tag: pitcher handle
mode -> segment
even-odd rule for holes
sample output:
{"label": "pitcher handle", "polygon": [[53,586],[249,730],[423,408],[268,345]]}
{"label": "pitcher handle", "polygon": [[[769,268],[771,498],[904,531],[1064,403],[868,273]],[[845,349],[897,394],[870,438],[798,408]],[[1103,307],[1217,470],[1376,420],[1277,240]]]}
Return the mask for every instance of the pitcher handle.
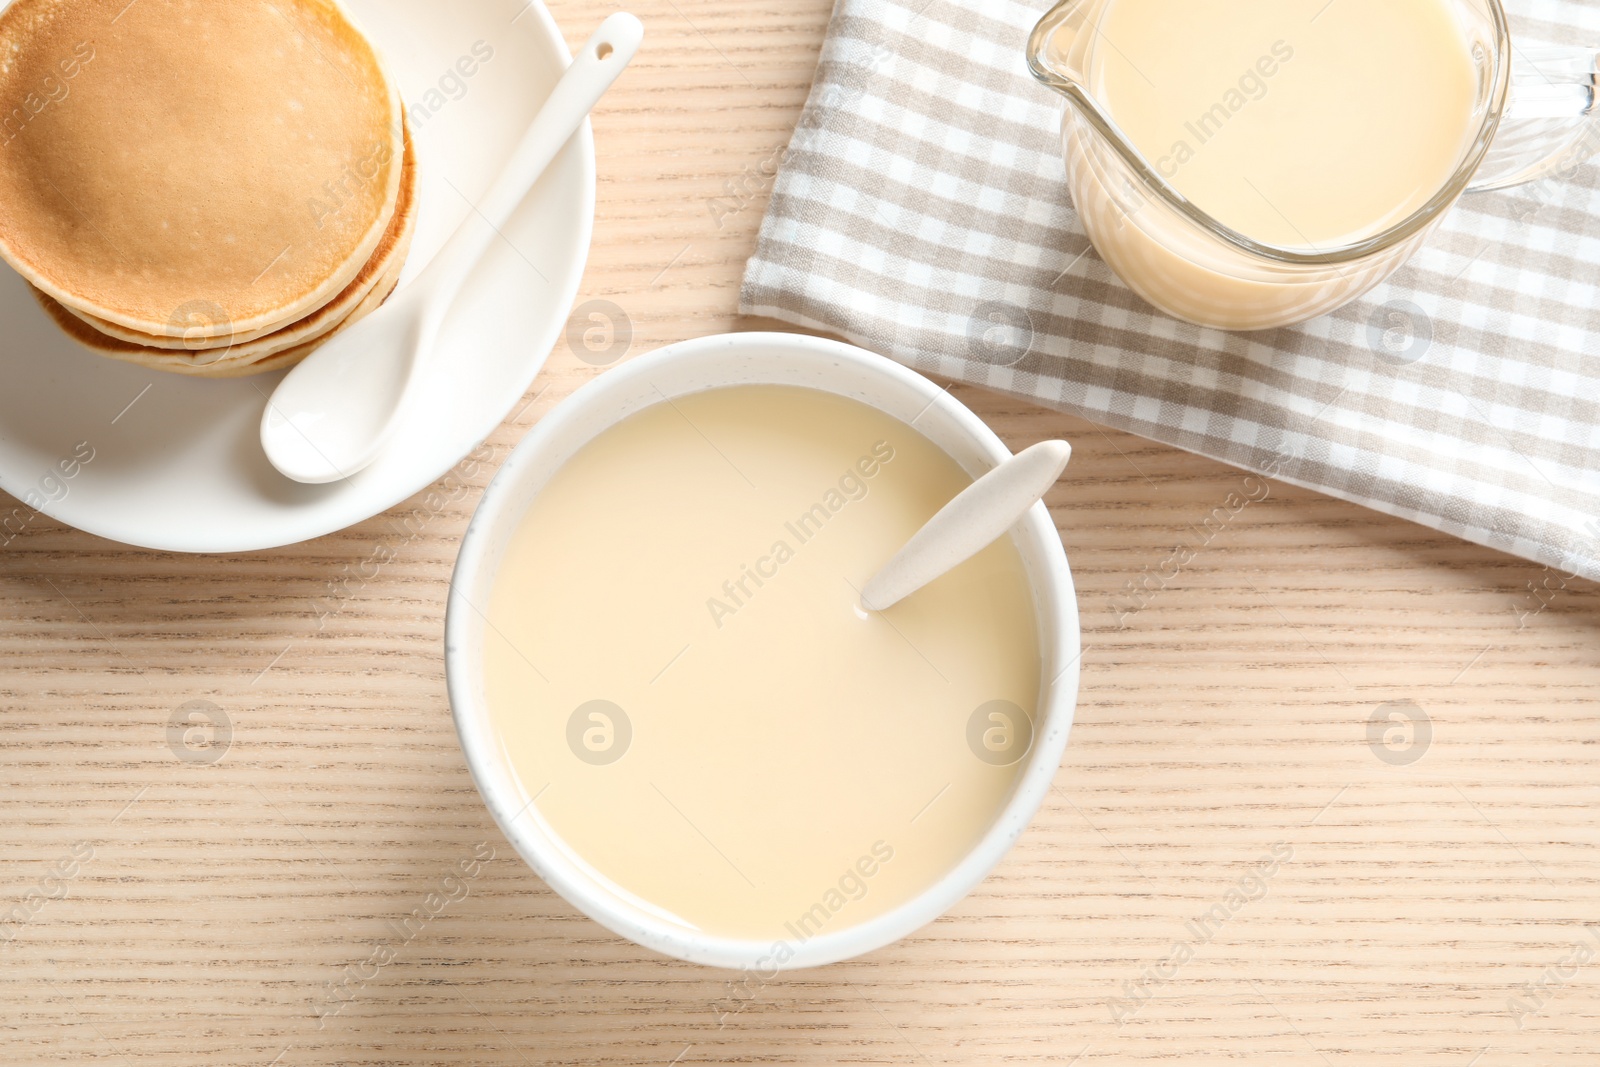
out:
{"label": "pitcher handle", "polygon": [[1516,50],[1510,96],[1499,131],[1469,190],[1475,192],[1503,189],[1557,175],[1569,175],[1600,151],[1600,49],[1549,47]]}

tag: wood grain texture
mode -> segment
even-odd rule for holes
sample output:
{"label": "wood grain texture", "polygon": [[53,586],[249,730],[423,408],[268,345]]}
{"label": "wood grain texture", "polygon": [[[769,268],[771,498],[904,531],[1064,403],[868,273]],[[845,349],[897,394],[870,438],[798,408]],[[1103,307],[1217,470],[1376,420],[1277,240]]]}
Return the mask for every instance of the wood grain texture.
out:
{"label": "wood grain texture", "polygon": [[[1278,482],[1202,544],[1196,528],[1245,483],[1240,471],[973,388],[955,388],[1016,449],[1057,434],[1075,443],[1073,466],[1049,499],[1079,583],[1087,645],[1078,720],[1066,760],[1038,821],[998,872],[950,915],[902,943],[855,962],[733,988],[724,974],[654,957],[579,916],[517,861],[481,805],[458,751],[443,687],[440,627],[454,550],[490,472],[535,421],[599,370],[560,344],[520,414],[493,436],[487,469],[353,529],[307,545],[235,558],[189,558],[121,548],[40,519],[0,555],[0,909],[27,916],[0,933],[0,1061],[186,1065],[1127,1064],[1447,1067],[1594,1064],[1600,993],[1600,827],[1600,595],[1595,586]],[[632,323],[631,357],[672,341],[737,327],[736,288],[769,190],[748,175],[782,146],[803,102],[830,8],[824,0],[638,0],[650,34],[636,66],[595,116],[601,176],[595,247],[580,300],[612,300]],[[363,964],[482,842],[495,853],[461,898],[405,937],[387,966]],[[230,723],[226,746],[188,748],[170,723],[197,700]],[[1374,744],[1368,722],[1381,706],[1410,701],[1428,727]],[[1183,545],[1196,557],[1131,612],[1124,590]],[[553,11],[576,45],[612,6],[559,0]],[[1268,877],[1250,877],[1274,847],[1292,854]],[[382,544],[398,557],[374,573],[360,565]],[[746,206],[718,214],[731,182]]]}

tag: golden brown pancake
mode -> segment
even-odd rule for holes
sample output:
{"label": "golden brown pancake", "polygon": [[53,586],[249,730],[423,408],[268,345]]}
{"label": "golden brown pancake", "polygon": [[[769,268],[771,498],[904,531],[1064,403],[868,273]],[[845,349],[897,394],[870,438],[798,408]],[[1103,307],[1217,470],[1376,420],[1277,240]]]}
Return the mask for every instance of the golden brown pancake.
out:
{"label": "golden brown pancake", "polygon": [[127,345],[121,342],[110,342],[122,346],[115,350],[102,346],[108,340],[71,314],[56,301],[35,288],[34,295],[60,328],[75,340],[103,355],[151,369],[195,377],[226,378],[250,376],[295,365],[321,345],[383,304],[394,290],[402,273],[414,230],[407,226],[387,269],[374,288],[345,318],[335,323],[323,334],[281,351],[241,356],[214,350],[189,353]]}
{"label": "golden brown pancake", "polygon": [[252,361],[237,362],[225,361],[211,367],[179,372],[209,378],[233,378],[251,376],[291,367],[299,363],[326,342],[385,303],[396,287],[403,265],[404,253],[391,271],[354,311],[325,335],[287,350]]}
{"label": "golden brown pancake", "polygon": [[152,369],[198,377],[219,378],[247,376],[296,364],[333,336],[380,306],[392,294],[405,265],[415,230],[415,202],[404,203],[404,210],[397,212],[390,232],[362,274],[373,273],[372,283],[357,303],[310,335],[282,344],[269,344],[275,335],[228,349],[174,350],[135,345],[100,333],[36,287],[33,295],[62,330],[78,343],[102,355]]}
{"label": "golden brown pancake", "polygon": [[183,308],[218,307],[228,322],[215,331],[243,333],[288,325],[342,293],[372,256],[390,225],[402,178],[403,125],[397,93],[372,46],[331,0],[17,0],[0,17],[0,254],[30,282],[65,305],[142,333],[172,337],[194,336]]}
{"label": "golden brown pancake", "polygon": [[[61,306],[103,336],[74,333],[75,339],[106,354],[119,355],[148,348],[171,349],[178,356],[218,348],[211,360],[254,358],[279,352],[326,334],[347,317],[387,275],[393,259],[397,256],[403,260],[416,219],[416,173],[414,151],[408,125],[400,194],[390,226],[372,257],[341,294],[303,318],[273,331],[254,331],[243,336],[207,338],[161,338],[133,331],[68,307]],[[195,334],[223,320],[219,309],[198,304],[184,311]]]}
{"label": "golden brown pancake", "polygon": [[397,266],[392,276],[385,278],[360,306],[343,322],[339,323],[328,335],[288,350],[265,357],[255,362],[237,366],[226,364],[203,376],[214,378],[233,378],[251,376],[291,367],[302,361],[324,343],[385,303],[396,287],[400,272]]}

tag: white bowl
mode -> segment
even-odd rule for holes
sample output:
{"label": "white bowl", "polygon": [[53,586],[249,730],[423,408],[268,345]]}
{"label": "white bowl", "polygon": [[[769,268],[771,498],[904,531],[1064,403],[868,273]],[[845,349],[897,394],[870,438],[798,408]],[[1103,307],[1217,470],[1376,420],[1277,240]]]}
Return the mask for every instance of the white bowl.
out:
{"label": "white bowl", "polygon": [[1011,456],[1002,442],[978,417],[931,381],[881,357],[842,343],[790,334],[747,333],[712,337],[675,345],[636,359],[589,383],[542,420],[515,451],[486,492],[464,540],[451,588],[446,629],[446,675],[457,728],[473,777],[499,826],[525,860],[558,894],[605,927],[648,948],[692,962],[769,974],[847,959],[892,943],[940,916],[974,888],[999,862],[1039,808],[1059,765],[1072,721],[1078,684],[1079,620],[1074,587],[1059,537],[1046,506],[1038,503],[1011,533],[1030,579],[1041,638],[1042,680],[1034,743],[1002,812],[958,866],[908,902],[876,918],[789,946],[792,956],[779,964],[773,942],[717,937],[664,918],[620,896],[594,875],[537,818],[496,738],[483,690],[484,608],[511,536],[537,495],[562,465],[587,443],[627,416],[671,398],[732,385],[769,384],[810,387],[865,403],[915,427],[975,478]]}

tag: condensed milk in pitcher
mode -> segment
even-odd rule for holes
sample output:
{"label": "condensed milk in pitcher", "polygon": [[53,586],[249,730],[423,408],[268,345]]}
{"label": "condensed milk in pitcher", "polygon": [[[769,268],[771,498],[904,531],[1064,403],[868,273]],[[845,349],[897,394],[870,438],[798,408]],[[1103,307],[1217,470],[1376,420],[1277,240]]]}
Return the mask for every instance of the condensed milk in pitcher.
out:
{"label": "condensed milk in pitcher", "polygon": [[1474,187],[1497,187],[1508,172],[1530,179],[1550,171],[1539,163],[1593,140],[1573,139],[1568,128],[1534,146],[1542,160],[1511,166],[1491,153],[1514,98],[1527,115],[1583,127],[1594,106],[1594,52],[1556,57],[1568,84],[1546,77],[1537,93],[1514,86],[1507,22],[1498,0],[1070,0],[1051,11],[1033,32],[1029,61],[1036,76],[1068,97],[1064,133],[1069,185],[1084,225],[1099,254],[1132,289],[1169,314],[1203,325],[1244,331],[1301,323],[1357,298],[1397,269],[1463,193]]}

